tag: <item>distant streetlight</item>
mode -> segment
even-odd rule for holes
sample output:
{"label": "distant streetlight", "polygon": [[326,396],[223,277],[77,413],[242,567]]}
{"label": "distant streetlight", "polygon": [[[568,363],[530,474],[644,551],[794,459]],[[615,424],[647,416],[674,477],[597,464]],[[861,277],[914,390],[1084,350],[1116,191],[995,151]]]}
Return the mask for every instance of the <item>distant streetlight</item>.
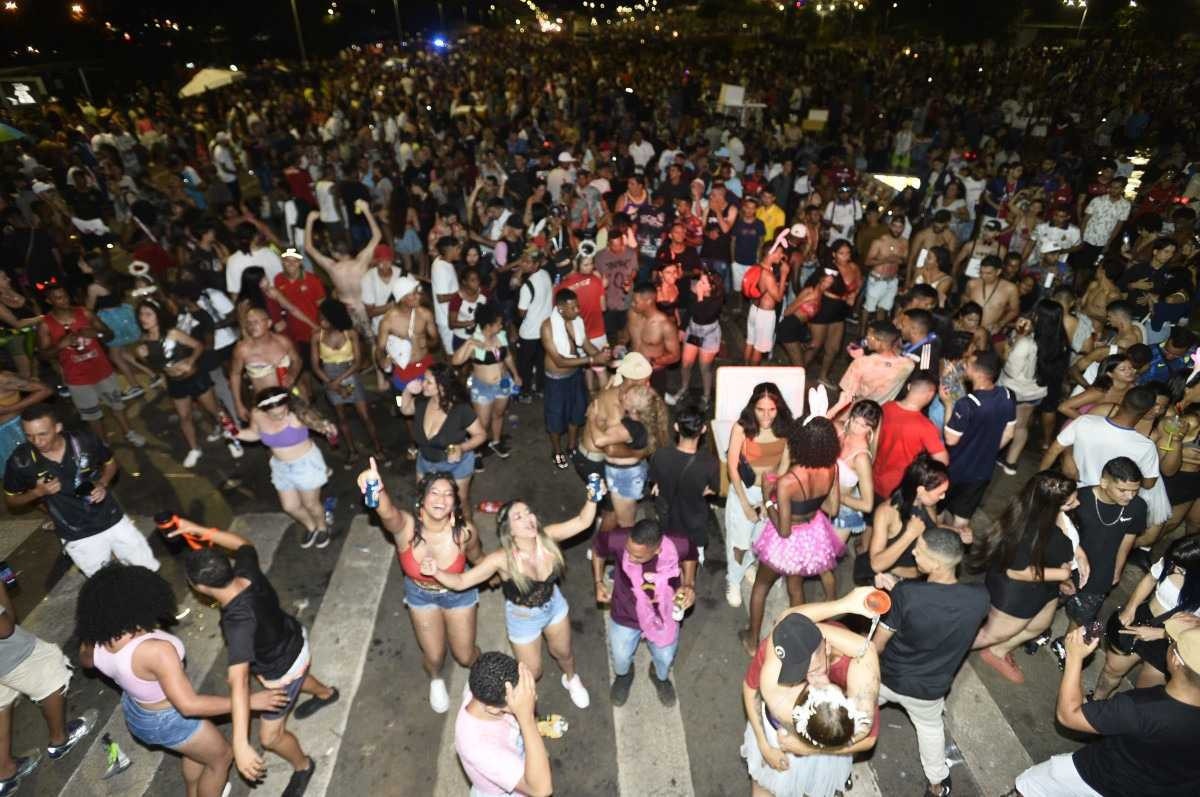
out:
{"label": "distant streetlight", "polygon": [[1082,14],[1078,28],[1076,38],[1080,38],[1082,33],[1088,11],[1088,5],[1087,0],[1064,0],[1065,5],[1069,8],[1082,8]]}
{"label": "distant streetlight", "polygon": [[307,68],[308,64],[299,15],[297,9],[296,0],[291,0],[291,7],[297,39],[303,65]]}
{"label": "distant streetlight", "polygon": [[[397,41],[401,42],[403,39],[402,29],[398,4],[398,0],[393,0],[394,13],[395,19],[397,37]],[[492,7],[494,11],[494,6],[492,6]]]}
{"label": "distant streetlight", "polygon": [[18,4],[13,0],[9,0],[4,3],[4,10],[8,12],[16,12],[18,9]]}
{"label": "distant streetlight", "polygon": [[79,3],[75,3],[70,6],[70,12],[73,19],[77,21],[83,18],[85,14],[85,9],[83,5]]}

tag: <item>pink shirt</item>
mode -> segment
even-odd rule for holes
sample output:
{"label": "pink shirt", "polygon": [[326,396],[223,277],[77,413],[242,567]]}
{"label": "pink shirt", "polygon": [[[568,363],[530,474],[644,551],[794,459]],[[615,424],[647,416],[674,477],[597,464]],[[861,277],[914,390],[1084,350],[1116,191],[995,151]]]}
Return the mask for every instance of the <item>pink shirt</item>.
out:
{"label": "pink shirt", "polygon": [[463,700],[455,722],[455,747],[463,767],[476,792],[482,795],[524,795],[514,790],[524,774],[525,762],[523,738],[515,718],[508,714],[494,720],[482,720],[469,713],[467,707],[473,696],[468,688],[464,688]]}

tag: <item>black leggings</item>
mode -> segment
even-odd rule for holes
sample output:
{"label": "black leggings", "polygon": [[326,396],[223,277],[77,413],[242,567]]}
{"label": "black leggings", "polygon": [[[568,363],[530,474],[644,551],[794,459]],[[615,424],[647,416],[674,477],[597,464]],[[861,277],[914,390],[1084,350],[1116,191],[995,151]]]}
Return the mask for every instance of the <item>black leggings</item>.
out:
{"label": "black leggings", "polygon": [[543,390],[544,348],[540,339],[528,339],[520,338],[517,350],[517,368],[523,383],[523,392],[538,391]]}

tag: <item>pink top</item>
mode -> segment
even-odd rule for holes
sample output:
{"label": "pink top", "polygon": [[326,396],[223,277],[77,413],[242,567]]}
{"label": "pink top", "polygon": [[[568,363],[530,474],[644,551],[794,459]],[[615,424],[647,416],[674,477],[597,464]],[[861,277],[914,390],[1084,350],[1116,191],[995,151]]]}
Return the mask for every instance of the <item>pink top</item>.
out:
{"label": "pink top", "polygon": [[135,675],[132,669],[132,657],[135,650],[144,642],[151,639],[168,641],[173,645],[181,661],[184,659],[185,651],[182,641],[173,635],[157,630],[138,636],[114,653],[101,645],[94,648],[94,663],[96,668],[113,680],[133,699],[139,703],[150,704],[165,701],[166,697],[158,681],[150,681],[142,679]]}
{"label": "pink top", "polygon": [[473,787],[473,794],[490,796],[497,795],[524,795],[515,789],[524,775],[524,743],[518,724],[511,715],[505,714],[495,720],[482,720],[470,714],[467,708],[472,696],[468,687],[464,692],[462,704],[455,723],[455,746],[463,767]]}

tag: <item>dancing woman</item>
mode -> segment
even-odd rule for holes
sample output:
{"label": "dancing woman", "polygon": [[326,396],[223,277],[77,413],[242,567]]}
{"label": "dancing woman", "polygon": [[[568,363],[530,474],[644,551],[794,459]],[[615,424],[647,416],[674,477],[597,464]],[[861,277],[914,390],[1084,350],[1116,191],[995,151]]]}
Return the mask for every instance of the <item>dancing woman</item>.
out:
{"label": "dancing woman", "polygon": [[372,457],[369,468],[358,475],[358,488],[365,493],[370,482],[378,497],[377,513],[383,528],[392,535],[399,563],[404,574],[405,600],[421,652],[423,666],[430,679],[429,698],[431,708],[437,713],[445,713],[450,708],[450,697],[442,674],[447,642],[454,661],[468,669],[480,653],[476,643],[477,588],[472,586],[459,591],[448,589],[424,571],[454,574],[465,573],[467,564],[478,565],[483,556],[477,530],[464,516],[456,480],[447,472],[435,470],[423,476],[417,486],[417,498],[411,512],[398,508],[387,493],[375,461]]}
{"label": "dancing woman", "polygon": [[527,502],[516,500],[507,502],[496,517],[500,548],[488,554],[466,573],[450,573],[436,566],[432,557],[421,562],[423,574],[432,576],[445,587],[459,592],[476,587],[498,574],[505,599],[505,620],[508,637],[517,660],[527,666],[536,680],[542,673],[541,639],[544,635],[551,655],[562,670],[561,682],[578,708],[587,708],[591,700],[575,668],[567,603],[558,584],[565,569],[565,561],[558,544],[594,526],[597,503],[604,497],[602,487],[596,491],[589,488],[587,499],[577,516],[569,520],[544,526]]}

